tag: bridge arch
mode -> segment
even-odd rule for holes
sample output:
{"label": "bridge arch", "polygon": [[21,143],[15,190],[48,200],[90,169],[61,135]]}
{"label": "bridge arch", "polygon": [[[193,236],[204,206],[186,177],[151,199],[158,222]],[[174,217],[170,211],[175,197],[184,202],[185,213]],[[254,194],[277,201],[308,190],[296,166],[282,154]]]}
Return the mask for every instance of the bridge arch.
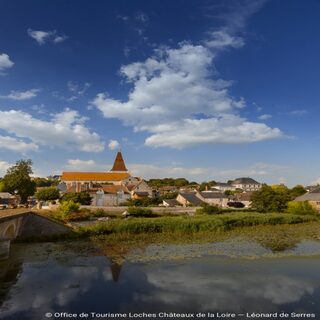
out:
{"label": "bridge arch", "polygon": [[2,237],[6,239],[14,239],[16,236],[16,224],[17,223],[13,222],[9,224],[4,231]]}

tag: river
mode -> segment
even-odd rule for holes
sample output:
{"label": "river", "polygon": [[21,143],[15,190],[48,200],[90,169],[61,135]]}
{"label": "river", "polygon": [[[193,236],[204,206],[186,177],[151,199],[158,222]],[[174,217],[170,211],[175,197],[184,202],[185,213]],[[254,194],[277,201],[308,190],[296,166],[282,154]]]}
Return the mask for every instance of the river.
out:
{"label": "river", "polygon": [[102,319],[110,319],[114,317],[143,319],[208,318],[238,319],[259,318],[268,319],[261,314],[279,317],[287,313],[286,319],[297,319],[306,318],[305,313],[315,319],[320,319],[320,243],[316,241],[303,241],[294,248],[275,253],[253,242],[229,241],[210,244],[186,245],[152,245],[120,255],[111,257],[100,255],[91,247],[87,248],[83,242],[24,244],[13,244],[10,259],[0,262],[0,318],[16,320],[33,319]]}

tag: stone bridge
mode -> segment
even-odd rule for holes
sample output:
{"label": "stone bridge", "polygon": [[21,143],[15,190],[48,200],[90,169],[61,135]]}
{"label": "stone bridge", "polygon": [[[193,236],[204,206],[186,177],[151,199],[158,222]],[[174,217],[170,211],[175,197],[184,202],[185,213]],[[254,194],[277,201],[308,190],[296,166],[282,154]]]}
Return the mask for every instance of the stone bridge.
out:
{"label": "stone bridge", "polygon": [[10,210],[12,212],[1,212],[0,215],[0,239],[7,239],[12,240],[18,237],[24,217],[27,213],[25,212],[13,212]]}
{"label": "stone bridge", "polygon": [[20,239],[36,237],[55,235],[70,232],[70,228],[60,223],[38,214],[29,210],[23,209],[25,210],[6,210],[0,213],[0,260],[7,259],[9,256],[10,246],[10,242],[16,238]]}
{"label": "stone bridge", "polygon": [[6,239],[13,240],[17,238],[25,238],[37,236],[47,236],[49,235],[65,233],[70,231],[70,228],[56,221],[50,219],[46,217],[26,209],[22,210],[5,210],[4,212],[0,212],[0,239]]}

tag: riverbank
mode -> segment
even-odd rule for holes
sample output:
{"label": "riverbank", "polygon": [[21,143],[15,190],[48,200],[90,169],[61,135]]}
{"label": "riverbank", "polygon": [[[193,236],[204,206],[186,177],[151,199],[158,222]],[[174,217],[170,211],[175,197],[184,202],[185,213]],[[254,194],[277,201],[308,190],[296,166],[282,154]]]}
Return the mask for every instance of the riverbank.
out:
{"label": "riverbank", "polygon": [[111,219],[105,222],[99,222],[92,225],[79,225],[75,232],[79,235],[84,236],[107,234],[117,234],[122,233],[135,234],[174,233],[181,233],[192,234],[200,232],[226,231],[241,227],[261,225],[296,224],[307,222],[315,222],[319,221],[319,217],[314,215],[300,215],[280,213],[249,213],[244,212],[240,213],[229,213],[209,215],[182,216],[176,217],[137,218],[130,217],[126,219]]}
{"label": "riverbank", "polygon": [[269,240],[269,246],[275,249],[288,246],[288,240],[283,242],[281,236],[276,242],[271,239],[274,232],[278,226],[283,226],[284,230],[292,230],[296,229],[298,234],[303,231],[298,226],[301,224],[308,224],[314,227],[314,232],[317,233],[320,219],[317,215],[299,215],[283,213],[279,213],[229,212],[229,213],[209,215],[179,216],[149,217],[127,217],[129,218],[120,217],[110,218],[106,221],[93,220],[74,223],[70,232],[63,234],[47,236],[42,236],[36,235],[32,237],[15,240],[18,242],[39,242],[80,239],[93,238],[104,236],[108,237],[107,243],[123,243],[125,242],[135,244],[171,242],[178,238],[184,243],[190,241],[194,242],[203,239],[206,241],[215,241],[216,238],[225,239],[231,236],[230,232],[242,234],[254,233],[258,226],[265,226],[268,231],[264,241],[265,245]]}

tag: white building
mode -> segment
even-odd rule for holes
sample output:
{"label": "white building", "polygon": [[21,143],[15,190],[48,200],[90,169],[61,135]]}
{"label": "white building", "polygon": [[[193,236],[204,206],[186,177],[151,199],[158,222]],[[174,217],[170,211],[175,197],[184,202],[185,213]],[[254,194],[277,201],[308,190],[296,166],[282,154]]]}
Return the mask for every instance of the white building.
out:
{"label": "white building", "polygon": [[253,179],[248,177],[244,177],[246,178],[239,178],[235,180],[231,183],[232,185],[233,186],[238,189],[242,189],[244,191],[257,191],[261,189],[262,186],[263,185]]}

